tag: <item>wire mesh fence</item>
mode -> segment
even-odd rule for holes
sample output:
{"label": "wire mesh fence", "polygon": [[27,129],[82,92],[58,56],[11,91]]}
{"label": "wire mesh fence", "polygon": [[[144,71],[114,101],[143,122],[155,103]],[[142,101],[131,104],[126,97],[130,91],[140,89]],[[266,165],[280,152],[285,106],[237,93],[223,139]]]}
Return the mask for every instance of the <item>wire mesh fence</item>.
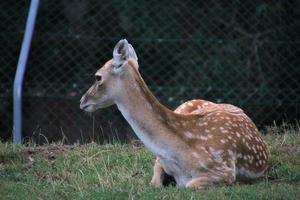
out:
{"label": "wire mesh fence", "polygon": [[[242,0],[229,1],[171,1],[128,1],[112,0],[108,1],[80,0],[46,1],[41,0],[24,85],[24,136],[33,137],[39,143],[63,139],[69,142],[97,140],[101,142],[115,140],[128,141],[133,137],[131,130],[116,108],[103,109],[90,116],[79,109],[79,99],[93,81],[93,73],[106,61],[112,57],[112,49],[118,40],[125,37],[132,43],[139,57],[140,71],[147,84],[162,103],[173,109],[186,100],[199,98],[217,102],[231,103],[240,107],[261,127],[284,120],[294,122],[299,119],[300,86],[299,82],[300,72],[300,37],[300,1],[264,1]],[[1,1],[0,61],[1,134],[9,136],[12,130],[12,84],[29,5],[28,1]]]}

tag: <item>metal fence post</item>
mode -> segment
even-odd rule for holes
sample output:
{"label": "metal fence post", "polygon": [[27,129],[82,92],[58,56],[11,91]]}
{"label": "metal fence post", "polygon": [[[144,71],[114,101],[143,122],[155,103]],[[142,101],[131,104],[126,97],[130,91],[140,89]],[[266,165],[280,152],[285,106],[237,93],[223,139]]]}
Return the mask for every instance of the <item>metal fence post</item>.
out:
{"label": "metal fence post", "polygon": [[13,94],[13,114],[14,114],[13,118],[14,122],[13,133],[13,142],[17,144],[20,144],[22,140],[22,87],[25,70],[31,43],[37,12],[38,10],[39,0],[32,0],[30,6],[29,12],[26,24],[25,32],[23,40],[19,58],[17,67],[14,81]]}

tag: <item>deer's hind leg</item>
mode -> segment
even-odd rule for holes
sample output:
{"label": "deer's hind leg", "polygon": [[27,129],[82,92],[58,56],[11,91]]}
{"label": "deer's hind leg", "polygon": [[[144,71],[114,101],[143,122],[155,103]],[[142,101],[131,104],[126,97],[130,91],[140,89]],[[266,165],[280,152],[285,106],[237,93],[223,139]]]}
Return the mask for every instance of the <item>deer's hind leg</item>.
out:
{"label": "deer's hind leg", "polygon": [[200,174],[199,177],[197,177],[188,182],[186,185],[187,188],[195,189],[199,189],[211,186],[218,185],[230,185],[234,183],[236,179],[236,176],[235,165],[234,161],[230,161],[230,166],[223,165],[223,167],[218,167],[218,170],[214,170],[213,168],[207,172],[205,173]]}
{"label": "deer's hind leg", "polygon": [[150,181],[151,186],[156,187],[172,185],[176,185],[176,181],[175,181],[174,177],[171,176],[166,173],[163,168],[161,164],[160,163],[159,158],[156,158],[156,159],[153,170],[154,172],[151,182]]}

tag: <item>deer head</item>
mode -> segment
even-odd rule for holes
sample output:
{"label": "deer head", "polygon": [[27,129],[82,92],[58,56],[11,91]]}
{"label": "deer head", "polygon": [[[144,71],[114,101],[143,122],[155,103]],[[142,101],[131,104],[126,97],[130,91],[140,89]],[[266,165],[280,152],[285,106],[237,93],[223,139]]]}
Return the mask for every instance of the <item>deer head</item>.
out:
{"label": "deer head", "polygon": [[98,70],[95,74],[95,82],[82,97],[80,101],[80,108],[88,112],[93,112],[100,108],[104,108],[115,104],[118,97],[120,93],[124,92],[124,85],[128,84],[125,82],[127,77],[131,77],[127,74],[134,73],[132,68],[138,69],[137,57],[134,49],[131,44],[129,44],[127,40],[123,39],[118,42],[114,48],[113,53],[113,58],[105,63],[103,67]]}

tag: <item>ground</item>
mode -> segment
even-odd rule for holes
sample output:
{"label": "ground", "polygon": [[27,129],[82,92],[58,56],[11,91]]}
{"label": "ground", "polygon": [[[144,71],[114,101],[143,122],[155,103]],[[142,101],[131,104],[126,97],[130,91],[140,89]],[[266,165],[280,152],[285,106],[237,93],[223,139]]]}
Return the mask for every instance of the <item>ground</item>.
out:
{"label": "ground", "polygon": [[99,145],[95,143],[69,146],[60,144],[51,144],[43,146],[36,146],[32,144],[22,145],[14,145],[10,143],[0,143],[0,199],[23,199],[36,199],[40,200],[47,199],[152,199],[263,199],[300,199],[300,127],[284,127],[279,128],[273,127],[268,129],[265,138],[268,144],[270,152],[270,165],[267,177],[252,184],[237,184],[225,187],[214,187],[196,191],[172,186],[163,188],[152,188],[149,184],[152,174],[152,169],[154,158],[147,149],[138,143],[130,144],[113,144]]}

